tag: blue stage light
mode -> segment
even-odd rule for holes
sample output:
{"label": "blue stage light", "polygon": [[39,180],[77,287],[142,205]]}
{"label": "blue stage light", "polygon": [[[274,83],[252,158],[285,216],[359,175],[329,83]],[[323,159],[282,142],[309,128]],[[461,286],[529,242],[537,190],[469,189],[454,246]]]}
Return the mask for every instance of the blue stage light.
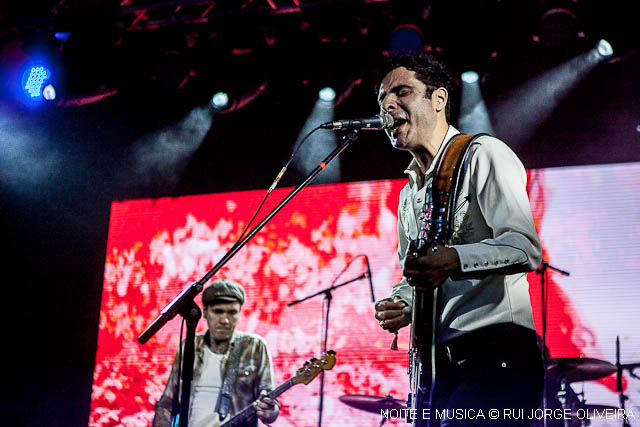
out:
{"label": "blue stage light", "polygon": [[54,32],[54,37],[59,40],[63,42],[65,42],[70,38],[71,34],[70,32],[56,32],[55,34]]}
{"label": "blue stage light", "polygon": [[461,78],[464,83],[471,84],[477,83],[479,79],[479,76],[477,72],[473,71],[466,71],[468,72],[464,72],[461,74]]}
{"label": "blue stage light", "polygon": [[417,51],[423,50],[422,32],[420,28],[411,24],[404,24],[395,28],[390,35],[388,44],[389,52],[394,53],[399,53]]}
{"label": "blue stage light", "polygon": [[227,93],[223,92],[217,92],[213,97],[211,102],[214,108],[219,110],[223,109],[227,107],[229,103],[229,97]]}
{"label": "blue stage light", "polygon": [[21,82],[22,89],[27,98],[35,101],[39,101],[43,99],[42,90],[45,85],[45,82],[50,81],[52,77],[50,70],[45,65],[34,65],[27,68],[23,74]]}
{"label": "blue stage light", "polygon": [[325,87],[320,90],[318,94],[319,99],[324,102],[329,103],[333,102],[334,101],[336,97],[336,93],[334,89],[330,87]]}

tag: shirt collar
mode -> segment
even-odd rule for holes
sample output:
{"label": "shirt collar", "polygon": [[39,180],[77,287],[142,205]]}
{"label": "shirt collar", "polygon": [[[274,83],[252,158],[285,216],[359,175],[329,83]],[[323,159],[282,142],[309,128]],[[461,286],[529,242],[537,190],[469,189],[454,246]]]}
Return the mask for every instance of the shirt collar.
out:
{"label": "shirt collar", "polygon": [[[454,136],[460,133],[453,125],[449,125],[448,129],[442,142],[428,169],[424,175],[424,177],[428,177],[434,173],[436,161],[443,153],[448,141]],[[421,182],[423,177],[419,166],[416,160],[412,158],[412,160],[404,172],[408,179],[410,184],[412,187]]]}
{"label": "shirt collar", "polygon": [[[236,342],[243,338],[244,334],[240,331],[234,330],[230,339],[229,345],[225,354],[229,352],[229,349],[236,345]],[[205,346],[209,346],[211,343],[211,338],[210,333],[208,330],[203,334],[203,338],[202,342],[203,342]]]}

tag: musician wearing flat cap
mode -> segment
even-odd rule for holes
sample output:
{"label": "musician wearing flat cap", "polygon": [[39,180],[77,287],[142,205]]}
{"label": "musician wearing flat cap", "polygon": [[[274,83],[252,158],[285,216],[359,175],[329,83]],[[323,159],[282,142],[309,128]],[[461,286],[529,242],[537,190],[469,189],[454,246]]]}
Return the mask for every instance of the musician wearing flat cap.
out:
{"label": "musician wearing flat cap", "polygon": [[[265,395],[273,388],[273,375],[271,359],[265,341],[258,335],[237,331],[236,327],[246,295],[243,286],[232,280],[217,280],[204,290],[202,296],[203,312],[209,330],[195,337],[195,349],[194,372],[191,391],[189,419],[189,427],[215,427],[220,425],[220,415],[230,417],[249,405],[255,405],[257,417],[266,424],[274,422],[278,416],[280,407],[279,402]],[[179,359],[177,353],[164,391],[156,406],[153,427],[170,427],[177,410],[180,406],[178,389],[179,381]],[[254,418],[242,425],[256,426],[258,421]]]}
{"label": "musician wearing flat cap", "polygon": [[[504,408],[521,409],[527,414],[540,403],[544,374],[537,344],[526,273],[535,270],[541,262],[541,245],[535,229],[526,189],[526,172],[519,159],[508,146],[490,135],[464,136],[448,122],[453,80],[440,58],[421,52],[391,57],[383,70],[378,99],[381,112],[392,115],[395,125],[386,131],[394,148],[408,151],[413,158],[406,171],[408,182],[401,192],[398,210],[398,254],[403,273],[402,281],[394,286],[390,297],[377,302],[375,317],[381,328],[393,333],[412,322],[412,333],[418,338],[418,354],[429,358],[422,366],[422,375],[435,365],[435,380],[419,378],[430,392],[419,401],[435,415],[435,409],[444,410],[483,410],[485,419],[470,419],[468,411],[463,418],[431,416],[430,425],[527,425],[529,420],[504,419]],[[500,418],[494,421],[488,418],[488,409],[500,409]],[[449,232],[436,221],[440,218],[452,225]],[[433,299],[427,307],[423,303],[430,294]]]}

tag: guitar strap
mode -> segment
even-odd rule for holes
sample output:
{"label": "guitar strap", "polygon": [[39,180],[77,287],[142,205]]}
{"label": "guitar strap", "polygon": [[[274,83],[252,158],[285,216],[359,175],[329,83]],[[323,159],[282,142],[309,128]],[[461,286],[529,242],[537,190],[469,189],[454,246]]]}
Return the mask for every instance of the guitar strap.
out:
{"label": "guitar strap", "polygon": [[219,414],[219,419],[221,420],[225,418],[229,412],[232,405],[232,396],[235,388],[240,359],[241,349],[239,343],[240,339],[236,336],[230,345],[229,355],[227,360],[225,373],[218,397],[215,409],[215,412]]}
{"label": "guitar strap", "polygon": [[[431,190],[431,199],[436,210],[445,207],[447,214],[446,235],[442,236],[445,241],[449,240],[454,231],[456,203],[468,164],[468,162],[463,163],[469,151],[475,140],[479,137],[488,134],[482,133],[476,135],[462,134],[455,135],[449,143],[439,162],[433,182]],[[436,293],[436,313],[441,313],[443,301],[442,300],[442,291]],[[438,314],[434,326],[437,332],[440,317]]]}

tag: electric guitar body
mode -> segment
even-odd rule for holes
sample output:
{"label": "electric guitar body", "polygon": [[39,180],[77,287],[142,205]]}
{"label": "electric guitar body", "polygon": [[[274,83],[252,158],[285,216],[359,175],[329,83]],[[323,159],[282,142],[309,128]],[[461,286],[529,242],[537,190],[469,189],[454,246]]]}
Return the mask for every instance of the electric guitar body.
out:
{"label": "electric guitar body", "polygon": [[[411,423],[415,427],[430,427],[430,419],[436,415],[432,412],[427,416],[426,410],[431,408],[436,371],[435,354],[440,307],[438,301],[440,289],[431,289],[429,285],[412,279],[413,298],[409,369],[411,391],[408,404],[415,413]],[[446,245],[453,233],[455,206],[461,181],[464,171],[462,166],[465,156],[475,137],[471,135],[458,134],[449,142],[437,165],[431,189],[430,203],[426,200],[419,217],[419,227],[418,236],[414,243],[414,253],[418,256],[428,255],[428,251],[437,251],[437,244]]]}

